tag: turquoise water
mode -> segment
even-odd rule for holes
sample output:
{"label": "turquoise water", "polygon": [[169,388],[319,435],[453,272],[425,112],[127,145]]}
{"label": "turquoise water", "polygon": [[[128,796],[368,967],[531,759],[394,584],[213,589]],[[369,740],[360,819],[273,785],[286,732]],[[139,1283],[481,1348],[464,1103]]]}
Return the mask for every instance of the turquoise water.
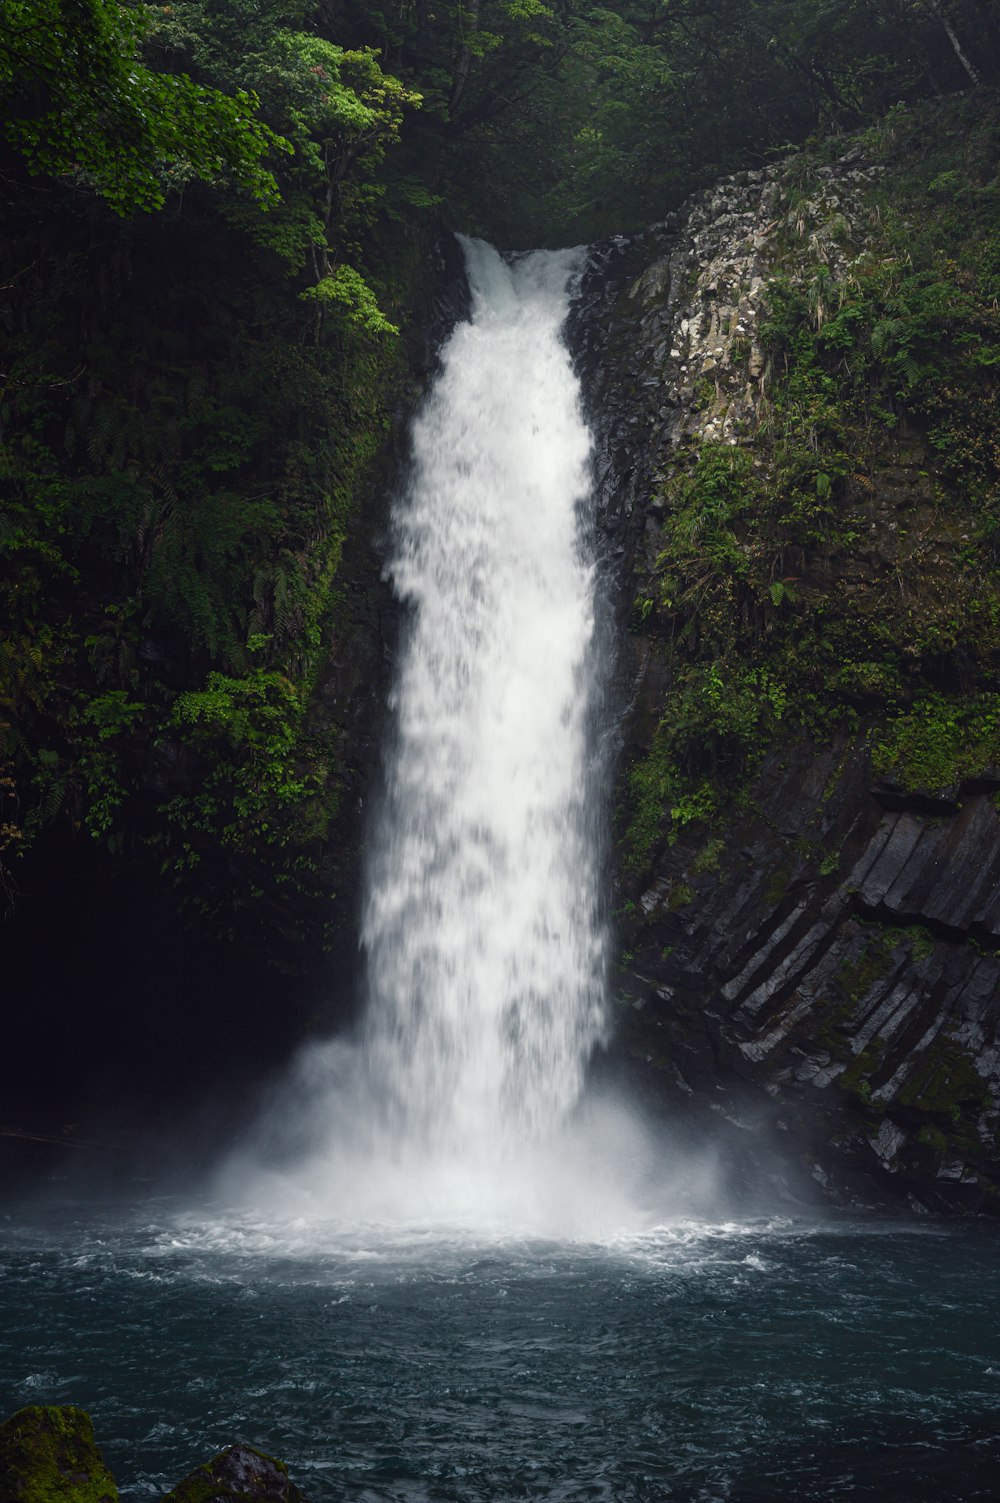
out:
{"label": "turquoise water", "polygon": [[207,1211],[181,1216],[165,1201],[128,1213],[113,1207],[63,1205],[0,1223],[0,1399],[5,1412],[31,1402],[78,1403],[92,1412],[102,1446],[127,1498],[152,1499],[227,1442],[240,1438],[283,1458],[306,1495],[315,1500],[660,1500],[967,1500],[996,1498],[1000,1440],[1000,1344],[996,1231],[992,1226],[864,1221],[678,1224],[595,1244],[483,1239],[441,1231],[289,1225]]}

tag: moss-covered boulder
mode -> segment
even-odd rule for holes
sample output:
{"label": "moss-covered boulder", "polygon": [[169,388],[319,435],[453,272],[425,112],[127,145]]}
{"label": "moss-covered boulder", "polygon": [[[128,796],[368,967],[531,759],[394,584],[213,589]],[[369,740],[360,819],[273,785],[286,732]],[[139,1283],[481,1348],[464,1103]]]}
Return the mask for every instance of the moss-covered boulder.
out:
{"label": "moss-covered boulder", "polygon": [[29,1406],[19,1411],[0,1426],[0,1500],[4,1503],[118,1503],[118,1489],[95,1444],[92,1420],[83,1410],[70,1406]]}
{"label": "moss-covered boulder", "polygon": [[302,1493],[291,1481],[284,1464],[248,1446],[237,1444],[228,1448],[188,1475],[163,1499],[161,1503],[225,1503],[274,1503],[308,1503]]}

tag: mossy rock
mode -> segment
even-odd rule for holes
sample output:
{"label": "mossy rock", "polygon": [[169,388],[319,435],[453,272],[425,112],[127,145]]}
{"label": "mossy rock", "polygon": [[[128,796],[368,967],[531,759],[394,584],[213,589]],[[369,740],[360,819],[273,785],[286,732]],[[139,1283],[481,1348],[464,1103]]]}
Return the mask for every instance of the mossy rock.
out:
{"label": "mossy rock", "polygon": [[[899,1097],[901,1104],[925,1114],[939,1125],[948,1124],[953,1128],[958,1127],[964,1115],[977,1114],[990,1105],[989,1091],[986,1083],[975,1067],[974,1060],[967,1050],[950,1038],[939,1036],[928,1049]],[[971,1141],[978,1144],[978,1136],[973,1132]]]}
{"label": "mossy rock", "polygon": [[237,1444],[226,1449],[188,1475],[163,1499],[161,1503],[308,1503],[302,1493],[291,1481],[284,1464],[248,1446]]}
{"label": "mossy rock", "polygon": [[118,1503],[118,1489],[96,1446],[91,1418],[82,1410],[71,1406],[30,1406],[18,1411],[0,1427],[0,1500],[4,1503]]}

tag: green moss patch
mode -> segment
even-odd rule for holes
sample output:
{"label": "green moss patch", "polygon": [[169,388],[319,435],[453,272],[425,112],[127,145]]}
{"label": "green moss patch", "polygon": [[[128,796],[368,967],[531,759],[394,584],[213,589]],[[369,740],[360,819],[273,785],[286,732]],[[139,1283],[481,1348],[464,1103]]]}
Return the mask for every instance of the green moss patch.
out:
{"label": "green moss patch", "polygon": [[0,1497],[7,1503],[118,1503],[118,1489],[95,1444],[92,1421],[83,1410],[70,1406],[29,1406],[19,1411],[0,1427]]}
{"label": "green moss patch", "polygon": [[871,739],[873,768],[878,774],[895,776],[907,789],[940,792],[956,787],[961,781],[1000,766],[1000,694],[985,692],[957,699],[939,694],[930,695],[892,717]]}
{"label": "green moss patch", "polygon": [[958,1127],[964,1114],[981,1110],[990,1100],[986,1084],[976,1069],[969,1054],[951,1038],[939,1036],[928,1049],[898,1098],[901,1104],[926,1114],[940,1123]]}

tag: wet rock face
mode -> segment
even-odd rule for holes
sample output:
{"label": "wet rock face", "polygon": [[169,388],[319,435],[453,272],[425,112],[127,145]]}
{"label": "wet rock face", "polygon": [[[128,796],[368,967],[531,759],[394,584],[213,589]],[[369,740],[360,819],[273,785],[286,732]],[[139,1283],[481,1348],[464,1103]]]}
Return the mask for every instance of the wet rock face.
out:
{"label": "wet rock face", "polygon": [[[724,823],[667,829],[639,870],[619,848],[618,1049],[649,1098],[741,1139],[755,1138],[802,1184],[840,1204],[878,1204],[963,1212],[1000,1211],[1000,816],[997,805],[1000,777],[983,776],[946,791],[912,791],[874,774],[864,734],[846,731],[820,745],[800,735],[771,750]],[[804,262],[822,262],[834,284],[865,239],[864,195],[881,170],[854,148],[841,162],[817,169],[805,197],[788,194],[788,166],[738,175],[644,235],[597,247],[570,330],[598,436],[596,471],[605,554],[615,575],[620,648],[617,689],[622,729],[622,802],[629,766],[648,752],[666,701],[670,661],[645,634],[628,631],[632,608],[662,549],[662,478],[692,443],[748,444],[754,453],[766,408],[765,355],[758,338],[774,268],[770,247],[777,228],[795,229]],[[895,518],[904,503],[933,529],[922,439],[905,433],[871,483],[870,527],[850,563],[821,561],[816,588],[863,591],[880,569],[900,567]]]}
{"label": "wet rock face", "polygon": [[813,195],[791,206],[785,167],[737,174],[694,198],[683,210],[631,240],[620,236],[595,248],[570,321],[570,338],[588,390],[592,421],[598,432],[597,478],[604,531],[618,540],[628,540],[631,570],[659,551],[659,518],[648,510],[651,489],[682,444],[706,440],[736,443],[751,436],[759,422],[765,361],[758,334],[768,310],[767,283],[776,271],[772,249],[777,230],[793,230],[800,242],[802,260],[823,264],[832,285],[846,274],[855,244],[848,236],[864,220],[863,196],[882,172],[854,148],[838,165],[818,168]]}
{"label": "wet rock face", "polygon": [[996,1163],[1000,1054],[997,1047],[1000,958],[983,950],[957,920],[984,924],[968,868],[987,839],[993,863],[1000,845],[997,809],[987,793],[968,794],[955,814],[938,818],[907,810],[886,813],[872,794],[868,759],[857,745],[797,746],[769,760],[759,776],[759,809],[731,825],[722,848],[679,841],[654,862],[654,874],[622,920],[630,949],[619,995],[622,1040],[649,1091],[768,1129],[773,1147],[838,1201],[873,1203],[908,1199],[929,1209],[991,1210]]}

